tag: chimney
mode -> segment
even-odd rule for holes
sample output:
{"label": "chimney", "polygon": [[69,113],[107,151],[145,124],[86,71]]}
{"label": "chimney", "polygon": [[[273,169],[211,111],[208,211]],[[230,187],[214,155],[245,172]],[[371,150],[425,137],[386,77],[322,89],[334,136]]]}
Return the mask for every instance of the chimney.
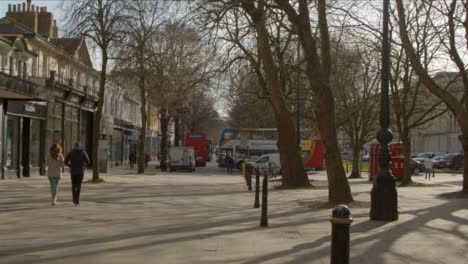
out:
{"label": "chimney", "polygon": [[16,11],[16,5],[13,5],[13,13],[17,12]]}
{"label": "chimney", "polygon": [[22,12],[25,12],[26,10],[26,3],[23,2],[22,5]]}
{"label": "chimney", "polygon": [[12,10],[12,6],[10,3],[8,6],[8,12],[11,12]]}
{"label": "chimney", "polygon": [[39,13],[40,11],[40,9],[37,5],[36,10],[36,12]]}
{"label": "chimney", "polygon": [[27,2],[27,12],[30,12],[31,10],[31,1],[29,0]]}
{"label": "chimney", "polygon": [[21,12],[21,4],[17,4],[17,11],[20,12]]}
{"label": "chimney", "polygon": [[35,12],[36,11],[35,6],[36,5],[32,5],[31,8],[31,12]]}

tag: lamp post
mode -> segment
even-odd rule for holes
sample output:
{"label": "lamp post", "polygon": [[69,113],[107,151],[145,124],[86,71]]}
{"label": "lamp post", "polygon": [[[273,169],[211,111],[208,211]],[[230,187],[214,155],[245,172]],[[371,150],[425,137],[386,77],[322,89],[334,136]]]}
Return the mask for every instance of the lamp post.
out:
{"label": "lamp post", "polygon": [[390,54],[389,31],[389,0],[383,0],[383,27],[382,50],[381,94],[380,115],[380,124],[381,128],[377,135],[377,139],[381,145],[378,154],[379,172],[374,180],[371,195],[371,203],[370,216],[371,220],[390,221],[398,220],[397,197],[397,193],[395,185],[395,179],[390,170],[390,165],[391,157],[389,145],[393,138],[391,130],[389,129],[390,125],[389,83],[390,73]]}

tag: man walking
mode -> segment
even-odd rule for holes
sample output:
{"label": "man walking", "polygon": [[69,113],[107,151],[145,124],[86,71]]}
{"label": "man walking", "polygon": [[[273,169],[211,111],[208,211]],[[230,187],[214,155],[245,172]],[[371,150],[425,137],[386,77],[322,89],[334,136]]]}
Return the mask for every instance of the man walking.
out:
{"label": "man walking", "polygon": [[431,175],[433,172],[433,160],[428,157],[426,157],[425,161],[424,159],[425,175],[425,179],[429,179],[430,181]]}
{"label": "man walking", "polygon": [[73,150],[67,154],[67,156],[65,160],[65,164],[70,167],[70,172],[72,184],[72,189],[73,201],[76,207],[79,205],[79,201],[82,181],[84,176],[85,167],[89,165],[90,161],[88,156],[85,151],[82,150],[80,145],[77,141],[74,145]]}

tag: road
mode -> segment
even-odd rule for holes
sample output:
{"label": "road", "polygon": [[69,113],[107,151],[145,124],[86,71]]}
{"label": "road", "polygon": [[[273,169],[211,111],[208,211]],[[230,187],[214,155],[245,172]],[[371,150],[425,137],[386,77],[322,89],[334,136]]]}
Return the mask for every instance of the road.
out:
{"label": "road", "polygon": [[[260,210],[253,209],[254,193],[248,192],[240,173],[230,176],[224,171],[211,164],[205,168],[199,168],[195,173],[183,172],[169,173],[150,170],[146,175],[138,175],[128,169],[114,170],[105,177],[106,184],[84,184],[81,207],[72,206],[69,177],[62,178],[59,193],[59,205],[51,206],[49,201],[48,180],[43,177],[0,181],[0,263],[194,263],[329,263],[330,245],[330,228],[329,217],[331,209],[318,206],[327,200],[326,178],[323,172],[309,176],[316,188],[295,190],[277,190],[272,187],[279,182],[271,181],[269,212],[270,228],[259,228]],[[372,222],[368,220],[370,183],[364,179],[351,180],[351,186],[355,199],[359,201],[351,209],[353,213],[351,263],[467,263],[468,212],[465,199],[443,199],[437,196],[442,193],[452,192],[460,189],[461,175],[448,175],[439,175],[426,187],[398,188],[400,220],[392,223]],[[416,181],[423,182],[422,177],[417,177]]]}

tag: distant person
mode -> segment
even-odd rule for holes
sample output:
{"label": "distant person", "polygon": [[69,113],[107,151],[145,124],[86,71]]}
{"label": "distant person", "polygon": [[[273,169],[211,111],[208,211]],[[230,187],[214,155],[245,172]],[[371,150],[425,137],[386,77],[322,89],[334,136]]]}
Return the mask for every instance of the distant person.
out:
{"label": "distant person", "polygon": [[57,200],[58,186],[60,179],[64,164],[64,159],[62,154],[62,150],[59,144],[53,144],[50,149],[46,160],[47,168],[48,166],[47,174],[50,184],[52,201],[51,202],[52,205],[57,205]]}
{"label": "distant person", "polygon": [[224,160],[224,163],[227,169],[228,176],[232,174],[232,170],[234,166],[234,162],[233,158],[229,155],[227,155]]}
{"label": "distant person", "polygon": [[72,191],[73,201],[75,206],[79,206],[80,192],[86,166],[90,165],[90,161],[88,156],[84,150],[82,150],[80,145],[77,141],[74,145],[73,150],[67,154],[67,156],[65,160],[65,164],[70,167],[70,171],[72,186]]}
{"label": "distant person", "polygon": [[426,157],[424,161],[425,173],[425,179],[429,179],[430,181],[431,175],[433,172],[433,160],[428,157]]}
{"label": "distant person", "polygon": [[136,156],[134,152],[131,152],[129,155],[129,157],[130,167],[133,168],[136,162]]}
{"label": "distant person", "polygon": [[145,159],[145,168],[148,168],[148,164],[150,160],[150,155],[147,153],[146,152],[144,157]]}

